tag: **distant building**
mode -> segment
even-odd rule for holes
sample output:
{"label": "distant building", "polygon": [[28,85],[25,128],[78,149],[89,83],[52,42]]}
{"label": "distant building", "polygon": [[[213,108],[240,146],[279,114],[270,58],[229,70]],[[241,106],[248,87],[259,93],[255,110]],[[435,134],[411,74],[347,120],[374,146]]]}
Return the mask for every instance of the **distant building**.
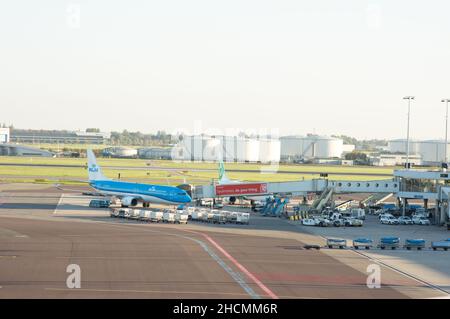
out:
{"label": "distant building", "polygon": [[34,130],[12,129],[10,138],[11,142],[27,144],[37,144],[44,143],[55,144],[59,143],[64,144],[103,144],[110,140],[110,133],[102,132],[93,132],[54,130]]}
{"label": "distant building", "polygon": [[19,156],[42,157],[53,157],[55,156],[52,152],[44,150],[37,148],[26,146],[16,144],[6,143],[0,143],[0,155],[3,156]]}
{"label": "distant building", "polygon": [[3,143],[9,143],[10,139],[10,128],[0,128],[0,144]]}
{"label": "distant building", "polygon": [[[403,166],[406,162],[406,155],[404,154],[380,154],[380,155],[372,157],[371,156],[369,160],[372,165],[377,166]],[[409,158],[409,162],[413,164],[414,165],[422,165],[422,157],[419,155],[410,155]]]}
{"label": "distant building", "polygon": [[130,148],[124,147],[108,147],[110,148],[106,148],[102,151],[102,155],[105,157],[124,158],[137,158],[138,154],[138,153],[137,149]]}
{"label": "distant building", "polygon": [[172,149],[170,148],[155,147],[152,147],[148,148],[143,148],[138,150],[138,156],[139,158],[152,159],[164,159],[168,160],[172,159],[171,152],[172,154]]}

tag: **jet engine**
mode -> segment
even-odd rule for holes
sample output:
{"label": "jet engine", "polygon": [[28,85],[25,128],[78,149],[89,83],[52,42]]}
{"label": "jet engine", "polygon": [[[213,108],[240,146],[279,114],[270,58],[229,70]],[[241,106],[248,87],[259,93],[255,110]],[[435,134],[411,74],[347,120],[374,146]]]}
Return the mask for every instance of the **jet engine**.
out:
{"label": "jet engine", "polygon": [[121,203],[123,207],[134,206],[136,206],[138,204],[138,200],[137,198],[129,197],[124,197],[121,199]]}

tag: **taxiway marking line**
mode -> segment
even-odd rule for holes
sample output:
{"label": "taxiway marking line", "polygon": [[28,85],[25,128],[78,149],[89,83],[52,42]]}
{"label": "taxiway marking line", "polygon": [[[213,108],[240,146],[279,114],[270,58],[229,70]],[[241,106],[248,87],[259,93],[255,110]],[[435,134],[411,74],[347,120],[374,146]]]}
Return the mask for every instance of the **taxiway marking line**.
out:
{"label": "taxiway marking line", "polygon": [[55,209],[54,210],[53,215],[57,213],[58,209],[58,208],[61,204],[62,201],[64,197],[64,194],[62,193],[57,204]]}
{"label": "taxiway marking line", "polygon": [[209,242],[225,256],[239,269],[256,284],[270,297],[273,299],[279,299],[278,296],[265,285],[254,275],[246,268],[241,264],[222,247],[215,241],[209,236],[203,233],[194,231],[186,230],[182,230],[185,231],[200,234],[206,238]]}

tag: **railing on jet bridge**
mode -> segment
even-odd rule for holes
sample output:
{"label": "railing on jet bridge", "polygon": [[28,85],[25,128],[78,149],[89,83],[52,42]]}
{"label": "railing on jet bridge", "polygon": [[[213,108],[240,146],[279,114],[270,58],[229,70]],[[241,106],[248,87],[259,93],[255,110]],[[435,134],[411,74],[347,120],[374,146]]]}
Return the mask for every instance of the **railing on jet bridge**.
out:
{"label": "railing on jet bridge", "polygon": [[397,193],[399,190],[399,182],[390,180],[379,180],[375,181],[329,181],[329,186],[334,188],[336,193],[390,193]]}

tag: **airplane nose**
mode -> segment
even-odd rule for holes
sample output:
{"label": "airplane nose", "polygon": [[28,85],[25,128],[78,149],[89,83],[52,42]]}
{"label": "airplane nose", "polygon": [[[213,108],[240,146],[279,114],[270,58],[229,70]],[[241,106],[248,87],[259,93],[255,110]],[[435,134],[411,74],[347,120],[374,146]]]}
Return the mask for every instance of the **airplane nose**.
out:
{"label": "airplane nose", "polygon": [[185,199],[186,203],[188,203],[192,201],[191,197],[189,195],[185,195]]}

